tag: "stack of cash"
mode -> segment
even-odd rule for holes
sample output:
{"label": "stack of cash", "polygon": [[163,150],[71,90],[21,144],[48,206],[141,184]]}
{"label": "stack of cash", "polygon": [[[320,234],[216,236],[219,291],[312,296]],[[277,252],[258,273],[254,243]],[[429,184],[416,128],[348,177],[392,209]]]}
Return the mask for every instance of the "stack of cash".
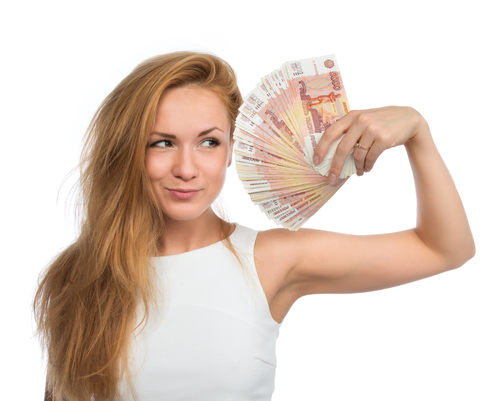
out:
{"label": "stack of cash", "polygon": [[274,220],[276,224],[291,230],[297,230],[326,203],[356,170],[352,153],[348,157],[338,181],[332,185],[327,177],[336,148],[341,138],[333,143],[322,163],[315,165],[312,160],[316,146],[326,129],[349,111],[349,105],[335,55],[326,56],[283,63],[281,68],[265,76],[257,86],[245,97],[236,121],[236,128],[234,133],[236,170],[239,177],[254,203],[258,205],[268,218]]}

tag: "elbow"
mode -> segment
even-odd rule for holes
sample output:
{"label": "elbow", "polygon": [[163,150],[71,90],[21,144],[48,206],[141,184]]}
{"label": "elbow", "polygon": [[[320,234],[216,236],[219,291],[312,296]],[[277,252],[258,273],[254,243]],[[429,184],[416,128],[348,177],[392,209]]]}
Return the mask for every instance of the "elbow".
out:
{"label": "elbow", "polygon": [[471,239],[470,243],[468,260],[472,259],[475,255],[476,254],[476,250],[475,243],[473,239]]}
{"label": "elbow", "polygon": [[462,264],[462,265],[466,263],[467,261],[471,259],[475,256],[476,252],[475,244],[473,239],[471,239],[470,244],[467,249],[467,252],[464,260]]}
{"label": "elbow", "polygon": [[473,238],[471,233],[470,237],[466,244],[464,244],[463,249],[464,257],[462,262],[460,266],[464,264],[475,256],[476,251],[474,239]]}
{"label": "elbow", "polygon": [[448,259],[449,270],[455,269],[460,267],[464,265],[464,264],[475,256],[476,250],[474,240],[471,238],[467,243],[463,244],[459,247],[452,253],[450,255]]}

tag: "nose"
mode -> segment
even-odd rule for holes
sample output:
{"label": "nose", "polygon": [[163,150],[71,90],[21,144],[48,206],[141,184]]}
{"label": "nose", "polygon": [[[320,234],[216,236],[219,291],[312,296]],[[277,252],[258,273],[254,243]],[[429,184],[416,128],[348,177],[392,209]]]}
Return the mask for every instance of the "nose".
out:
{"label": "nose", "polygon": [[174,176],[183,180],[188,181],[194,178],[198,175],[199,171],[195,158],[195,156],[191,150],[187,148],[181,149],[177,152],[172,172]]}

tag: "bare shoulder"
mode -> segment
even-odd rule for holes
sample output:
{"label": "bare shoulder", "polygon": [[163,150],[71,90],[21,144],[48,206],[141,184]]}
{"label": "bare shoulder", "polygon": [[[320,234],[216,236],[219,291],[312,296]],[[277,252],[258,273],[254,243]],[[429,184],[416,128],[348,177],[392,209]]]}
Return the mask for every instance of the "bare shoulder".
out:
{"label": "bare shoulder", "polygon": [[303,258],[308,256],[309,252],[319,251],[321,246],[326,242],[330,247],[347,236],[333,232],[309,229],[303,228],[297,231],[292,231],[282,228],[278,228],[260,232],[257,237],[255,248],[255,255],[264,260],[272,261],[272,264],[282,265],[291,270],[298,264],[300,264]]}
{"label": "bare shoulder", "polygon": [[303,263],[304,258],[308,257],[307,249],[314,251],[315,244],[320,238],[324,240],[326,236],[330,238],[330,242],[334,242],[334,237],[339,234],[329,232],[307,229],[301,229],[298,231],[292,231],[282,228],[278,228],[259,232],[255,245],[254,255],[256,266],[262,276],[262,280],[269,284],[273,295],[280,291],[290,290],[296,281],[295,269]]}
{"label": "bare shoulder", "polygon": [[268,287],[272,288],[271,292],[273,296],[287,285],[287,281],[293,268],[293,257],[286,251],[292,248],[291,245],[294,235],[288,230],[282,229],[273,229],[259,232],[256,239],[254,251],[254,257],[257,270],[262,274],[262,281],[269,283]]}
{"label": "bare shoulder", "polygon": [[256,240],[255,249],[255,253],[265,259],[278,257],[288,248],[293,248],[293,244],[303,233],[299,231],[293,232],[283,228],[273,229],[259,232]]}
{"label": "bare shoulder", "polygon": [[302,229],[299,231],[292,231],[282,228],[278,228],[259,232],[255,245],[255,256],[258,260],[279,268],[288,270],[292,270],[298,259],[301,253],[301,247],[297,246],[308,237],[311,230]]}

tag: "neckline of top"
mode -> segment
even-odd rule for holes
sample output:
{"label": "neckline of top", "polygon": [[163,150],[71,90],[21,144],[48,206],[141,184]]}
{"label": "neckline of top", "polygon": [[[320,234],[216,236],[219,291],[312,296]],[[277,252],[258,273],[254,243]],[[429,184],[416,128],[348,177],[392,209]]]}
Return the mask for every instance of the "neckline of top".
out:
{"label": "neckline of top", "polygon": [[[217,245],[223,242],[220,240],[216,242],[206,246],[189,251],[173,255],[157,256],[157,258],[162,259],[172,258],[181,256],[194,253],[202,250],[206,250],[206,249]],[[231,239],[240,228],[241,227],[238,223],[234,222],[235,226],[235,228],[228,238]]]}

